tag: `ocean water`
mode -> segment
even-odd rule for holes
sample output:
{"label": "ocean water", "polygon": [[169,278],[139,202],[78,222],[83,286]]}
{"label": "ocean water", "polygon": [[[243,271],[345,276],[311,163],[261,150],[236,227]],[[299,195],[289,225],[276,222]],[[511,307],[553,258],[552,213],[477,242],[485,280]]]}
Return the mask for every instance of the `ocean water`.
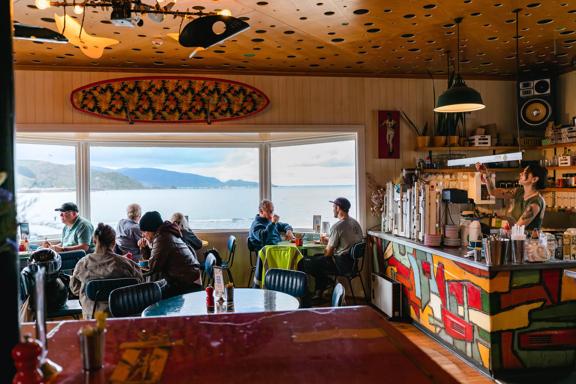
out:
{"label": "ocean water", "polygon": [[[144,212],[155,210],[161,213],[162,217],[168,221],[173,213],[179,211],[188,216],[191,227],[196,230],[211,229],[248,229],[258,211],[259,193],[258,188],[238,188],[179,189],[154,189],[132,190],[94,191],[90,194],[91,206],[91,220],[93,224],[101,222],[115,226],[118,221],[125,216],[125,209],[128,204],[137,203],[141,205]],[[294,228],[312,229],[312,215],[321,215],[323,220],[332,224],[337,221],[333,216],[331,200],[340,196],[347,197],[352,203],[351,215],[357,218],[355,191],[355,186],[294,186],[290,187],[272,187],[272,199],[275,205],[275,213],[280,216],[280,221],[290,223]],[[72,191],[43,191],[41,192],[17,193],[18,217],[20,222],[30,222],[31,240],[59,234],[62,228],[59,213],[53,210],[66,201],[76,201],[76,193]]]}

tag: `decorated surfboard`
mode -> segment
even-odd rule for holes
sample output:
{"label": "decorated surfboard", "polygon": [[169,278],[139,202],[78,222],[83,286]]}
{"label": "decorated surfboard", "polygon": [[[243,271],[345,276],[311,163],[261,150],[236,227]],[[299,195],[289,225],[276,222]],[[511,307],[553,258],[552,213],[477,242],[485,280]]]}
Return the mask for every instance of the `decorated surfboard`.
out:
{"label": "decorated surfboard", "polygon": [[257,114],[266,108],[269,103],[268,97],[258,89],[243,83],[222,79],[191,77],[160,76],[111,79],[89,84],[74,90],[71,94],[71,105],[79,111],[103,118],[128,121],[130,123],[138,122],[155,123],[208,123],[245,118]]}

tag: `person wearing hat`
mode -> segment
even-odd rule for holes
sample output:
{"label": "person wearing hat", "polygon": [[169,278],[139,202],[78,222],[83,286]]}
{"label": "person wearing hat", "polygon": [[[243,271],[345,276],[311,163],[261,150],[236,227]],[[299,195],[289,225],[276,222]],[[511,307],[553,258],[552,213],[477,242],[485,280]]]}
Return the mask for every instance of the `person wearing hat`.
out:
{"label": "person wearing hat", "polygon": [[327,287],[333,282],[329,276],[336,274],[338,264],[338,269],[342,272],[352,268],[353,262],[349,252],[353,245],[363,240],[363,232],[359,223],[349,215],[351,204],[349,200],[343,197],[339,197],[332,201],[334,217],[339,219],[331,228],[329,236],[322,236],[321,240],[326,246],[325,250],[323,255],[312,257],[305,261],[304,266],[305,271],[314,277],[316,282],[316,294],[313,298],[320,299]]}
{"label": "person wearing hat", "polygon": [[78,250],[87,251],[94,248],[93,239],[94,227],[89,221],[78,214],[79,210],[76,204],[71,202],[66,202],[61,205],[61,207],[55,209],[55,211],[59,211],[61,220],[64,225],[62,232],[62,237],[60,243],[53,244],[48,241],[43,242],[42,247],[46,248],[50,248],[58,252],[62,252]]}
{"label": "person wearing hat", "polygon": [[179,227],[169,221],[164,222],[159,212],[155,211],[145,212],[141,218],[139,224],[143,237],[138,243],[141,248],[143,259],[149,261],[150,274],[156,278],[165,280],[166,284],[163,289],[163,299],[191,292],[202,290],[202,283],[200,265],[194,253],[183,240]]}

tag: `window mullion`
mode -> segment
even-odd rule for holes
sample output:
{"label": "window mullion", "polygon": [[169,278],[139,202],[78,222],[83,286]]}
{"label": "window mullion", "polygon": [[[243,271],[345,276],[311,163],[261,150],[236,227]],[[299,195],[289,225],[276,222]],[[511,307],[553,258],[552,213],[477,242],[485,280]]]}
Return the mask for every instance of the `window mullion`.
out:
{"label": "window mullion", "polygon": [[77,154],[76,158],[77,162],[77,172],[76,176],[77,184],[77,199],[81,215],[86,218],[90,218],[91,213],[90,204],[90,158],[89,143],[82,142],[77,145]]}
{"label": "window mullion", "polygon": [[259,163],[260,170],[259,175],[260,196],[260,200],[265,199],[271,199],[271,165],[270,161],[271,157],[271,148],[270,144],[266,143],[260,144],[259,153],[260,160]]}

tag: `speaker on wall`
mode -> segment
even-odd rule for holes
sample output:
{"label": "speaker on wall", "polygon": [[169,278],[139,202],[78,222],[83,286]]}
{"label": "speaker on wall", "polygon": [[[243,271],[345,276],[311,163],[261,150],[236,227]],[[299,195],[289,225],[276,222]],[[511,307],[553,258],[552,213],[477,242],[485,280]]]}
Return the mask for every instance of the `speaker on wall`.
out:
{"label": "speaker on wall", "polygon": [[521,130],[530,131],[538,131],[543,132],[548,122],[554,121],[555,115],[555,84],[553,78],[549,77],[535,78],[537,79],[522,80],[517,83],[518,101],[518,117]]}

